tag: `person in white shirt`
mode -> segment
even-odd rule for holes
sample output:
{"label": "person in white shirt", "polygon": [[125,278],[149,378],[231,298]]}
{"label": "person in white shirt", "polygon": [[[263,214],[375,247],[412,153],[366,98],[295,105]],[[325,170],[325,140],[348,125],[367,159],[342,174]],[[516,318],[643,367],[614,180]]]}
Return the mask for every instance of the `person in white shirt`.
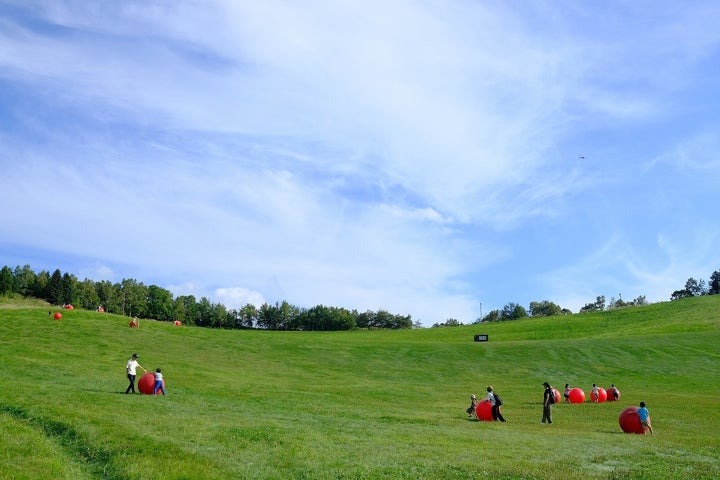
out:
{"label": "person in white shirt", "polygon": [[146,372],[148,371],[137,362],[138,354],[134,353],[127,363],[126,368],[127,377],[129,381],[129,384],[125,392],[127,394],[131,392],[136,394],[135,389],[136,369],[139,368]]}
{"label": "person in white shirt", "polygon": [[164,387],[163,376],[160,368],[157,368],[154,374],[155,380],[154,385],[153,394],[156,395],[158,391],[161,391],[163,395],[165,395],[165,391]]}

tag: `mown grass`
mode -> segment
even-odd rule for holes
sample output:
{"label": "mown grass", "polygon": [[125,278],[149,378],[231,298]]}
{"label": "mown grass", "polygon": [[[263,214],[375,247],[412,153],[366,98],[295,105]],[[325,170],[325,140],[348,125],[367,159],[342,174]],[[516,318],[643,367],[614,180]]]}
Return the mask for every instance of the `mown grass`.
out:
{"label": "mown grass", "polygon": [[[399,331],[307,332],[217,331],[141,320],[139,330],[127,328],[128,318],[78,310],[64,311],[61,321],[51,320],[47,305],[28,305],[16,300],[0,303],[0,345],[4,362],[0,377],[0,478],[215,479],[237,478],[360,479],[456,479],[479,478],[510,479],[602,478],[637,479],[720,478],[719,438],[720,296],[710,296],[623,310],[477,326]],[[543,380],[561,387],[566,383],[589,390],[592,383],[618,385],[623,395],[620,404],[556,405],[553,426],[540,425]],[[125,361],[133,351],[139,353],[142,366],[164,369],[168,396],[125,395]],[[508,425],[468,421],[464,413],[470,393],[483,394],[485,385],[492,383],[503,397]],[[656,427],[656,436],[625,435],[617,425],[620,410],[646,400]],[[473,333],[490,334],[490,343],[473,343]]]}

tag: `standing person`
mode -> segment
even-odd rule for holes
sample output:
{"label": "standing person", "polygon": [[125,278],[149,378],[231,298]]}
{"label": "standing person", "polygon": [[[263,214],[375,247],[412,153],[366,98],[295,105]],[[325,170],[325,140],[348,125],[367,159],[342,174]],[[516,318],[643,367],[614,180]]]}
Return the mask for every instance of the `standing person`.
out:
{"label": "standing person", "polygon": [[466,412],[468,416],[468,418],[471,418],[476,416],[476,408],[478,403],[477,398],[475,394],[471,394],[470,398],[471,402],[470,406],[466,409]]}
{"label": "standing person", "polygon": [[139,368],[146,372],[148,371],[137,362],[138,354],[134,353],[127,363],[126,368],[127,377],[129,381],[129,385],[125,392],[127,394],[131,392],[136,394],[135,389],[136,369]]}
{"label": "standing person", "polygon": [[645,402],[641,401],[640,403],[640,407],[637,411],[640,419],[640,422],[643,428],[645,435],[649,431],[651,435],[653,435],[653,431],[650,418],[648,408],[647,410]]}
{"label": "standing person", "polygon": [[153,392],[154,395],[156,395],[158,391],[161,391],[164,396],[165,392],[163,382],[163,376],[160,368],[157,368],[154,374],[155,380]]}
{"label": "standing person", "polygon": [[564,401],[565,403],[569,403],[569,397],[570,389],[569,384],[566,383],[565,385],[564,392]]}
{"label": "standing person", "polygon": [[599,402],[599,390],[595,383],[593,383],[592,386],[591,395],[590,397],[592,402],[597,403]]}
{"label": "standing person", "polygon": [[491,410],[494,421],[506,422],[501,412],[500,408],[503,403],[499,395],[495,393],[494,389],[490,384],[487,388],[488,395],[488,399],[492,404]]}
{"label": "standing person", "polygon": [[551,386],[548,382],[544,382],[543,384],[545,388],[543,398],[543,415],[541,423],[545,423],[552,424],[552,406],[555,402],[555,396]]}

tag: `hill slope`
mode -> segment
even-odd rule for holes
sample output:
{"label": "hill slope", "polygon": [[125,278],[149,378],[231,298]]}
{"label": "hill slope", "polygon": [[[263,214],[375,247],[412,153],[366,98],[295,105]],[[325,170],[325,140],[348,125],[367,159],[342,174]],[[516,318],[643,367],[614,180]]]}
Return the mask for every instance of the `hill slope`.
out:
{"label": "hill slope", "polygon": [[[5,363],[0,379],[0,438],[6,448],[0,454],[0,478],[206,479],[211,478],[580,478],[720,478],[718,396],[719,392],[720,295],[607,312],[466,327],[399,331],[307,332],[219,331],[142,320],[139,329],[127,328],[127,318],[87,311],[64,311],[60,322],[48,317],[48,307],[0,308],[0,342]],[[540,425],[543,380],[561,387],[565,382],[589,390],[592,383],[620,386],[621,404],[556,405],[553,426]],[[136,351],[145,369],[163,368],[169,396],[125,395],[125,361]],[[486,384],[493,384],[505,400],[504,412],[508,425],[468,421],[464,413],[470,392],[483,395]],[[653,438],[621,433],[616,417],[625,405],[636,405],[641,399],[648,403],[657,433]],[[475,332],[489,334],[489,343],[472,342]]]}

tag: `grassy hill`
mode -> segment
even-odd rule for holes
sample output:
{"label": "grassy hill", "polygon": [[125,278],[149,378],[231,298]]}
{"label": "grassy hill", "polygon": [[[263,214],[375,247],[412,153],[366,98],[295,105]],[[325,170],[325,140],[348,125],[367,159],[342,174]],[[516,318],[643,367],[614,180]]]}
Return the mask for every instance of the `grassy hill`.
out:
{"label": "grassy hill", "polygon": [[[0,302],[0,348],[3,360],[0,382],[0,479],[110,479],[466,479],[470,478],[523,479],[583,478],[588,479],[720,479],[720,353],[720,296],[708,296],[661,304],[573,316],[523,320],[491,325],[400,331],[306,332],[219,331],[141,320],[139,329],[129,329],[127,317],[84,311],[62,311],[62,320],[52,320],[47,306]],[[582,387],[588,394],[592,383],[607,387],[614,382],[623,393],[620,403],[555,405],[553,426],[540,425],[543,381]],[[136,351],[145,369],[163,368],[168,396],[125,395],[125,362]],[[489,383],[504,397],[506,424],[469,421],[464,414],[470,392],[483,396]],[[656,432],[654,436],[626,435],[618,428],[618,412],[643,400],[648,404]],[[474,333],[489,334],[489,343],[472,342]]]}

